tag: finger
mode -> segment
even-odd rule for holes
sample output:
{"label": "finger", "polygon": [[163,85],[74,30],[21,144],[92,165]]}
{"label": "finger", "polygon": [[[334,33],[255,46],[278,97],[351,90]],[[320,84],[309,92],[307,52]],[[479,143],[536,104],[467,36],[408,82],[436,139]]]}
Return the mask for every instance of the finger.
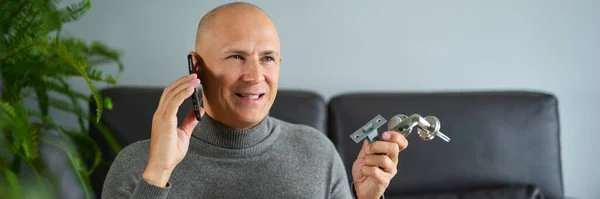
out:
{"label": "finger", "polygon": [[378,155],[382,154],[388,156],[392,161],[397,162],[398,156],[400,150],[398,145],[396,143],[385,141],[377,141],[375,142],[374,142],[370,145],[368,150],[367,155]]}
{"label": "finger", "polygon": [[160,99],[160,102],[164,102],[165,100],[165,98],[175,87],[183,82],[190,81],[196,78],[196,76],[195,74],[191,74],[186,76],[181,77],[174,82],[170,85],[164,89]]}
{"label": "finger", "polygon": [[365,166],[374,166],[378,167],[387,173],[395,174],[396,170],[396,164],[391,160],[389,156],[381,155],[367,155],[364,159]]}
{"label": "finger", "polygon": [[188,81],[180,82],[181,83],[177,85],[173,85],[174,87],[167,95],[165,98],[165,102],[168,102],[173,99],[177,95],[184,90],[191,88],[196,88],[200,85],[200,81],[198,78],[194,78],[194,79]]}
{"label": "finger", "polygon": [[160,97],[159,104],[159,109],[161,106],[162,108],[166,98],[172,91],[175,87],[183,82],[190,81],[194,79],[196,79],[197,75],[196,74],[192,74],[190,75],[181,77],[170,85],[164,89]]}
{"label": "finger", "polygon": [[[162,106],[163,110],[163,114],[169,116],[173,116],[177,114],[177,110],[186,98],[190,97],[196,87],[200,84],[198,79],[197,78],[181,82],[177,82],[173,84],[171,90],[166,95]],[[181,83],[178,86],[177,83]],[[194,77],[195,75],[190,76]]]}
{"label": "finger", "polygon": [[[180,128],[182,130],[187,134],[190,135],[193,130],[195,127],[199,122],[196,118],[195,111],[191,111],[185,118]],[[202,114],[202,111],[201,112]]]}
{"label": "finger", "polygon": [[170,100],[168,104],[167,103],[165,109],[166,113],[164,113],[168,116],[174,116],[176,115],[179,108],[185,99],[189,98],[190,96],[194,94],[193,92],[195,89],[195,87],[188,87],[178,93]]}
{"label": "finger", "polygon": [[376,142],[371,148],[373,152],[372,154],[374,154],[383,153],[387,155],[391,158],[393,162],[397,163],[398,162],[398,158],[399,152],[403,150],[407,147],[408,143],[408,142],[404,136],[397,132],[391,131],[387,131],[382,134],[382,137],[383,141],[381,142]]}
{"label": "finger", "polygon": [[363,145],[360,151],[359,152],[357,159],[361,159],[365,157],[367,154],[367,149],[369,146],[368,141],[366,139],[363,141]]}
{"label": "finger", "polygon": [[390,180],[391,180],[391,174],[389,174],[385,172],[377,167],[371,166],[363,166],[361,170],[363,175],[369,177],[375,178],[379,184],[385,185],[386,186],[388,185]]}
{"label": "finger", "polygon": [[408,141],[405,136],[404,136],[398,132],[392,131],[387,131],[382,134],[382,139],[385,141],[389,141],[398,144],[400,151],[404,150],[408,145]]}

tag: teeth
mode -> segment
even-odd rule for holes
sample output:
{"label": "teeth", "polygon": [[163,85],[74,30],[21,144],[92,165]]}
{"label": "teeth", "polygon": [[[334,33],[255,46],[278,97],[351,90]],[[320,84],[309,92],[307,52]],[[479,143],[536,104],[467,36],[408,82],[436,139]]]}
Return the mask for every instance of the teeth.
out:
{"label": "teeth", "polygon": [[253,95],[243,94],[239,94],[242,96],[246,98],[252,99],[256,99],[260,96],[258,95]]}

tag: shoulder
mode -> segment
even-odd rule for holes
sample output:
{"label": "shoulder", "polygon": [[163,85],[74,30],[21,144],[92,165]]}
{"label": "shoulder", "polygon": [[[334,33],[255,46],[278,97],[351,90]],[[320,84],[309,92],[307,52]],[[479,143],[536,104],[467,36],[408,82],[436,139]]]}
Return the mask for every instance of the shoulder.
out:
{"label": "shoulder", "polygon": [[110,196],[117,195],[130,194],[135,188],[146,165],[149,148],[149,140],[143,140],[131,144],[125,147],[121,150],[113,161],[107,173],[103,183],[102,194]]}
{"label": "shoulder", "polygon": [[118,154],[114,160],[112,165],[115,167],[122,167],[118,170],[131,170],[129,169],[139,170],[139,168],[143,168],[147,162],[150,144],[150,139],[138,141],[124,147]]}
{"label": "shoulder", "polygon": [[143,140],[132,143],[126,146],[119,152],[119,156],[128,156],[135,157],[143,155],[147,155],[149,151],[150,143],[150,139],[145,139],[147,140]]}
{"label": "shoulder", "polygon": [[296,147],[305,148],[309,148],[310,150],[323,152],[326,151],[335,152],[335,148],[331,140],[327,137],[325,133],[318,130],[310,126],[301,124],[296,124],[285,121],[275,118],[270,118],[274,125],[278,126],[279,130],[281,131],[279,136],[285,139],[288,144],[296,145]]}

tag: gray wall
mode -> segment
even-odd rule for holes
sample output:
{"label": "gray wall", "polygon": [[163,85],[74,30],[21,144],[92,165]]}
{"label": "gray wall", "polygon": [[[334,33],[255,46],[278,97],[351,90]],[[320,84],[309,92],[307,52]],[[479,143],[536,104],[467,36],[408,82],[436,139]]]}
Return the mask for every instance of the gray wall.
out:
{"label": "gray wall", "polygon": [[[479,1],[475,0],[361,1],[287,1],[264,0],[252,2],[264,8],[275,22],[280,34],[284,61],[281,69],[280,88],[309,89],[316,91],[328,98],[339,93],[354,91],[432,91],[519,89],[548,91],[558,96],[560,104],[563,164],[566,195],[580,198],[600,198],[600,155],[596,154],[600,135],[595,128],[596,114],[600,109],[600,80],[596,79],[600,69],[600,1],[516,0]],[[199,19],[206,11],[226,1],[208,1],[105,0],[92,2],[92,9],[84,18],[66,28],[69,34],[105,42],[111,46],[124,50],[126,70],[120,80],[120,85],[165,86],[186,73],[185,53],[193,50],[195,31]]]}

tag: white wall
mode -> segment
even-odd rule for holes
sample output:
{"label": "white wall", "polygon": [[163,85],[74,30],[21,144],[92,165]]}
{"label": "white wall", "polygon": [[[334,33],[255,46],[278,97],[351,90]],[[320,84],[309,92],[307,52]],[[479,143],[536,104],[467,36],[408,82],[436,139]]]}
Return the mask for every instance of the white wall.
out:
{"label": "white wall", "polygon": [[[288,1],[262,0],[252,2],[261,7],[272,17],[280,33],[284,61],[281,69],[280,88],[310,89],[318,92],[328,98],[339,93],[351,91],[432,91],[464,90],[513,89],[539,90],[554,93],[559,98],[562,135],[562,153],[566,195],[578,198],[600,198],[600,156],[596,147],[600,139],[600,132],[595,128],[596,114],[600,109],[600,80],[596,79],[600,69],[600,1],[514,0],[480,1],[476,0],[352,1]],[[83,19],[67,27],[67,33],[87,39],[101,40],[111,46],[124,50],[126,70],[122,75],[119,85],[165,86],[186,73],[185,54],[193,49],[196,26],[202,15],[214,7],[227,1],[203,0],[158,1],[154,0],[104,0],[92,2],[92,9]]]}

